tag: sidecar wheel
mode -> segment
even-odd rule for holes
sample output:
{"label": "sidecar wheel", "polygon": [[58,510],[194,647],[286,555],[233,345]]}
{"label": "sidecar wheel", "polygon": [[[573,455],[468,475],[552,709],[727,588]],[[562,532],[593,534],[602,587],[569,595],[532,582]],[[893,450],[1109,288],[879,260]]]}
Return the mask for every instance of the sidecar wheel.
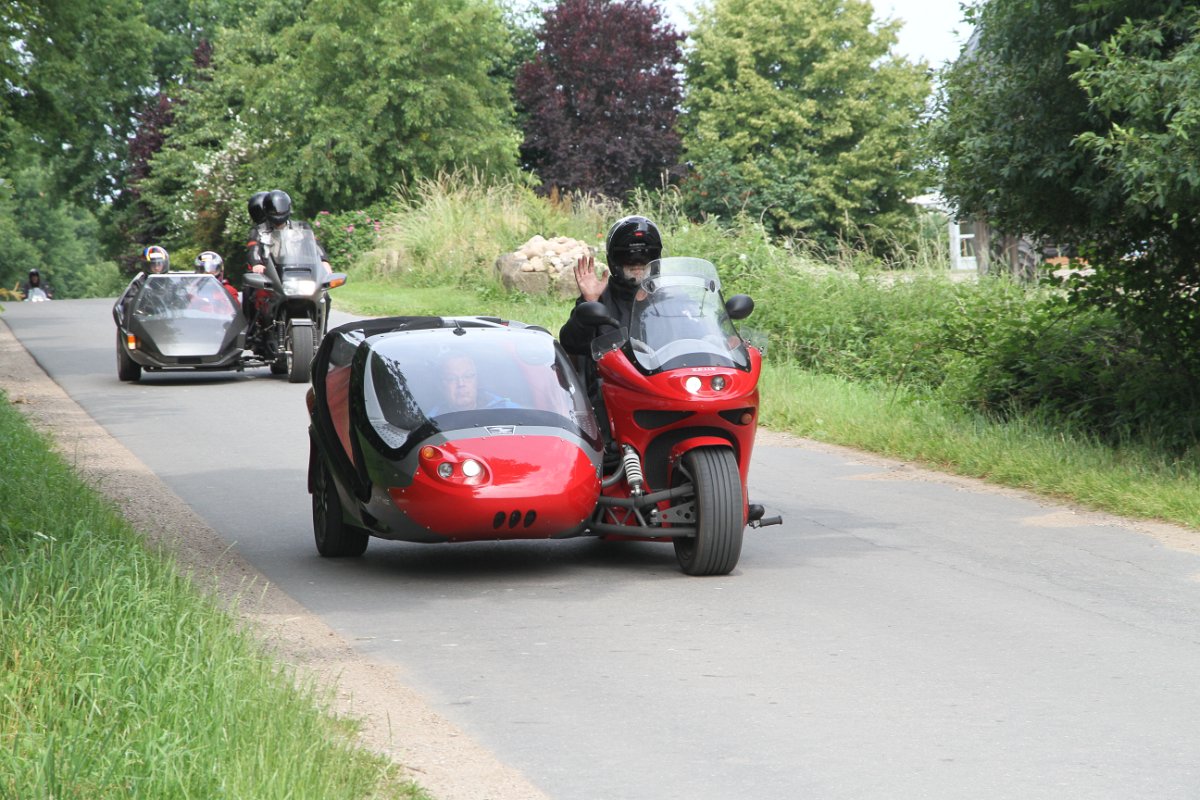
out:
{"label": "sidecar wheel", "polygon": [[119,381],[128,382],[136,382],[140,380],[142,369],[141,365],[134,361],[125,350],[121,338],[121,333],[118,329],[117,335],[116,348],[117,369]]}
{"label": "sidecar wheel", "polygon": [[289,354],[286,357],[287,370],[289,382],[295,383],[308,382],[310,375],[310,368],[314,353],[314,335],[313,328],[307,325],[297,326],[289,323],[287,330],[287,340],[285,346]]}
{"label": "sidecar wheel", "polygon": [[693,538],[678,538],[674,540],[675,553],[684,573],[694,576],[723,575],[730,573],[736,566],[740,557],[744,531],[742,486],[737,463],[732,451],[726,448],[710,448],[691,450],[683,457],[680,484],[690,478],[694,485],[697,535]]}
{"label": "sidecar wheel", "polygon": [[312,498],[314,536],[317,549],[320,555],[326,557],[361,556],[366,550],[369,540],[369,534],[362,529],[345,524],[342,514],[342,505],[335,485],[326,465],[322,463],[318,468]]}

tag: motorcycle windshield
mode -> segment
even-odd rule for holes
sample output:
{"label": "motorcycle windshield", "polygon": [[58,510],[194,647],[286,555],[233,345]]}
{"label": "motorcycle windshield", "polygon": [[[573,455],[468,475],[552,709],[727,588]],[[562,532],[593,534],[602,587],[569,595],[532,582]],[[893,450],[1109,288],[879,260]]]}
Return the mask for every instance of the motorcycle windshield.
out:
{"label": "motorcycle windshield", "polygon": [[665,258],[651,263],[635,297],[628,334],[627,346],[639,368],[648,374],[676,368],[710,366],[749,369],[749,359],[745,344],[728,315],[720,291],[720,281],[714,265],[706,260],[694,258]]}
{"label": "motorcycle windshield", "polygon": [[278,271],[284,294],[290,297],[296,296],[309,297],[317,293],[319,286],[317,276],[323,273],[321,253],[313,233],[310,229],[285,227],[274,232],[272,236],[271,251],[273,261]]}
{"label": "motorcycle windshield", "polygon": [[147,276],[132,306],[130,323],[135,332],[162,355],[169,357],[187,357],[215,355],[221,351],[238,317],[238,311],[227,291],[213,275],[187,273],[183,274],[160,274]]}
{"label": "motorcycle windshield", "polygon": [[409,444],[409,436],[420,429],[422,438],[440,431],[485,427],[490,435],[516,434],[534,427],[553,427],[567,430],[596,447],[600,434],[585,391],[564,352],[550,335],[537,329],[500,327],[451,327],[374,336],[363,372],[365,413],[372,429],[387,448],[397,451]]}
{"label": "motorcycle windshield", "polygon": [[271,247],[271,257],[278,268],[305,268],[310,270],[320,267],[322,262],[320,249],[316,241],[313,231],[304,227],[292,227],[288,226],[272,232]]}

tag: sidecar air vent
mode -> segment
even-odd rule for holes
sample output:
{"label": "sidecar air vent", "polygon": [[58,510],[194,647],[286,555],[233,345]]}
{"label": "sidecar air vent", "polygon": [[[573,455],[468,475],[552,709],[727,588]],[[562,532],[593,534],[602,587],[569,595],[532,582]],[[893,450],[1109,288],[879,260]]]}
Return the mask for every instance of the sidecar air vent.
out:
{"label": "sidecar air vent", "polygon": [[528,528],[535,522],[537,514],[535,510],[529,510],[524,517],[524,527]]}
{"label": "sidecar air vent", "polygon": [[692,416],[693,412],[687,411],[647,410],[636,410],[633,415],[635,423],[644,430],[651,430],[669,425],[680,421]]}
{"label": "sidecar air vent", "polygon": [[504,523],[507,517],[504,511],[498,511],[495,515],[493,521],[493,528],[499,529]]}
{"label": "sidecar air vent", "polygon": [[508,521],[508,525],[510,528],[514,528],[518,525],[521,520],[521,513],[515,510],[511,512]]}

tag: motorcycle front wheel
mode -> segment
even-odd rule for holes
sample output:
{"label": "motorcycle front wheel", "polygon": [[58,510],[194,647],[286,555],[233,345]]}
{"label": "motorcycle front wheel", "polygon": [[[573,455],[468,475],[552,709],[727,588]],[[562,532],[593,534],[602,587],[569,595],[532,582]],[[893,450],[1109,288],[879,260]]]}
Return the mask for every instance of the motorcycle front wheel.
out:
{"label": "motorcycle front wheel", "polygon": [[312,325],[302,325],[298,326],[289,321],[286,333],[285,348],[287,352],[286,359],[288,379],[291,383],[308,382],[310,375],[310,369],[314,354],[314,331]]}
{"label": "motorcycle front wheel", "polygon": [[684,573],[695,576],[726,575],[736,567],[740,557],[744,530],[742,485],[737,463],[732,450],[727,448],[705,447],[691,450],[683,457],[676,485],[690,480],[694,488],[696,537],[676,538],[673,542],[677,558]]}

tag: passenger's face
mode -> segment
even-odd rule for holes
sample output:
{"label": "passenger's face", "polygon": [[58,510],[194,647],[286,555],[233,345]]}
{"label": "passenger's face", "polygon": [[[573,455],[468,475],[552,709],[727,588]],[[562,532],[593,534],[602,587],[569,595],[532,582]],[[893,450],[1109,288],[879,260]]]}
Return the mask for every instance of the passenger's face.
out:
{"label": "passenger's face", "polygon": [[477,377],[474,363],[468,358],[458,357],[448,360],[443,368],[442,379],[448,403],[453,410],[470,410],[475,408],[477,395]]}

